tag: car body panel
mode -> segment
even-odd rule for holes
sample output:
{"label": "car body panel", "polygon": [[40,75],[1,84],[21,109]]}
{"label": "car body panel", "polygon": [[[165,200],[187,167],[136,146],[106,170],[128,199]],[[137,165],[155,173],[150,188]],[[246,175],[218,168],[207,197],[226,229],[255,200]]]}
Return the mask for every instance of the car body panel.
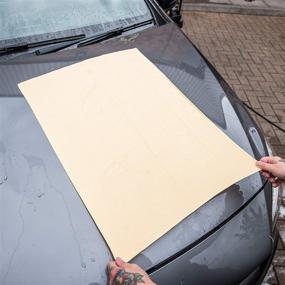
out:
{"label": "car body panel", "polygon": [[[99,231],[86,210],[38,123],[30,108],[17,87],[17,83],[86,59],[108,53],[137,47],[149,59],[205,114],[222,130],[248,153],[257,158],[266,154],[266,147],[257,127],[236,98],[224,83],[175,24],[171,23],[159,27],[155,27],[123,36],[94,45],[37,57],[33,55],[25,54],[0,64],[0,162],[3,172],[0,188],[1,214],[0,227],[1,237],[0,284],[16,283],[20,285],[26,282],[30,284],[105,284],[106,278],[103,268],[111,257],[109,249]],[[174,256],[181,260],[177,254],[201,239],[206,239],[208,234],[233,215],[263,187],[264,182],[259,174],[254,174],[230,187],[212,199],[176,226],[132,260],[148,271]],[[270,195],[271,188],[267,185],[260,194],[259,205],[262,209],[263,227],[256,227],[254,219],[247,219],[247,230],[255,229],[256,235],[260,235],[260,241],[264,246],[252,257],[255,265],[261,263],[270,250],[269,240],[271,229],[269,206],[266,197]],[[245,232],[241,225],[233,219],[229,227],[233,235],[239,236]],[[246,239],[236,238],[242,249],[246,248],[245,240],[252,244],[253,234]],[[256,143],[249,132],[251,128],[256,130],[256,137],[260,140],[259,147],[254,147]],[[198,251],[206,252],[207,242],[205,242]],[[214,252],[209,248],[209,254]]]}
{"label": "car body panel", "polygon": [[260,261],[265,261],[270,253],[272,242],[271,238],[268,234],[268,230],[269,222],[267,217],[266,204],[263,193],[261,193],[241,212],[232,219],[228,223],[192,249],[161,268],[152,274],[151,277],[157,284],[176,285],[187,284],[208,285],[210,281],[214,285],[230,285],[238,284],[257,267],[260,265]]}
{"label": "car body panel", "polygon": [[112,258],[97,228],[88,213],[45,136],[24,98],[7,98],[0,98],[0,112],[1,122],[6,125],[1,125],[0,154],[0,169],[2,183],[0,187],[0,231],[1,235],[0,250],[1,254],[0,263],[0,284],[68,284],[85,284],[106,281],[104,270],[107,262]]}

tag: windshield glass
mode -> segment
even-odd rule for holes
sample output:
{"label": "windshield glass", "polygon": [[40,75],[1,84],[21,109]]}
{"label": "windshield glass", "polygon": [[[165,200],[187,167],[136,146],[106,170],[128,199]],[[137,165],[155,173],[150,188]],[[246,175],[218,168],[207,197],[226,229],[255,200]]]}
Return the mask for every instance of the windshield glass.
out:
{"label": "windshield glass", "polygon": [[120,25],[127,25],[150,19],[151,15],[144,0],[54,0],[0,0],[0,41],[28,37],[36,35],[55,33],[62,31],[78,29],[79,28],[95,26],[97,27],[96,31],[105,31]]}

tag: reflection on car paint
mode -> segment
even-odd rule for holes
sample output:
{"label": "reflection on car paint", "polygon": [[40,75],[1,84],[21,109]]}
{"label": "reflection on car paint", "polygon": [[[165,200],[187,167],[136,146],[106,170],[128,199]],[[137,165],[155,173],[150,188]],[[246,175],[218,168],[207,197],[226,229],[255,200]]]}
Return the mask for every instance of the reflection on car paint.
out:
{"label": "reflection on car paint", "polygon": [[[20,230],[15,246],[9,259],[6,273],[4,273],[3,284],[7,283],[5,278],[9,275],[10,267],[16,256],[18,248],[21,246],[21,240],[25,233],[25,221],[29,220],[28,224],[32,224],[34,227],[38,228],[37,222],[41,224],[41,221],[34,217],[30,218],[31,212],[43,211],[43,206],[38,199],[43,198],[50,199],[47,204],[53,205],[59,202],[59,206],[65,208],[67,216],[62,220],[61,225],[67,222],[70,226],[70,235],[74,238],[75,248],[77,248],[80,261],[82,268],[87,268],[82,255],[82,252],[72,220],[69,208],[62,193],[56,188],[52,184],[50,180],[45,166],[42,160],[36,157],[18,154],[14,153],[13,157],[9,157],[9,152],[8,156],[13,165],[8,165],[9,171],[21,171],[21,168],[16,169],[14,168],[22,165],[18,163],[18,159],[26,161],[28,171],[27,176],[27,182],[20,191],[22,192],[19,198],[19,206],[17,210],[18,216],[13,218],[20,219],[21,223]],[[48,193],[54,191],[59,197],[59,201],[55,201],[55,196]],[[14,222],[9,221],[10,226],[14,226]],[[2,236],[5,240],[5,231]],[[5,199],[3,199],[3,203],[5,203]]]}
{"label": "reflection on car paint", "polygon": [[[72,277],[77,284],[86,284],[107,279],[104,270],[107,262],[111,259],[111,255],[93,222],[69,180],[43,133],[32,112],[26,112],[30,109],[24,98],[1,98],[0,111],[3,120],[9,125],[9,129],[5,128],[5,132],[1,132],[0,149],[1,166],[9,178],[4,184],[0,185],[0,278],[0,284],[22,284],[20,280],[30,280],[30,283],[43,284],[52,282],[51,276],[56,276],[58,282],[66,283]],[[20,268],[25,268],[24,272]]]}
{"label": "reflection on car paint", "polygon": [[[218,285],[239,284],[253,269],[259,265],[259,260],[265,260],[271,249],[271,239],[268,233],[269,220],[266,208],[264,194],[260,193],[246,208],[220,229],[192,249],[176,259],[170,264],[166,265],[151,275],[154,281],[159,281],[163,284],[180,284],[181,281],[187,284],[209,285],[209,279],[213,285]],[[251,228],[251,224],[256,226]],[[187,275],[182,273],[187,272]]]}

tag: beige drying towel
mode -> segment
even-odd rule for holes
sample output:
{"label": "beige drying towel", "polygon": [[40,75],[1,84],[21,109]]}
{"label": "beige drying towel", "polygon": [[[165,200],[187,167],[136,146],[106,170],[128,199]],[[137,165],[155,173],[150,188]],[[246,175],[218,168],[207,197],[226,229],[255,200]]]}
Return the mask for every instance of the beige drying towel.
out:
{"label": "beige drying towel", "polygon": [[19,84],[20,89],[26,98],[75,187],[105,238],[114,255],[129,260],[164,234],[184,218],[221,191],[237,181],[257,171],[254,160],[222,132],[194,105],[144,56],[136,48],[93,58],[61,69]]}

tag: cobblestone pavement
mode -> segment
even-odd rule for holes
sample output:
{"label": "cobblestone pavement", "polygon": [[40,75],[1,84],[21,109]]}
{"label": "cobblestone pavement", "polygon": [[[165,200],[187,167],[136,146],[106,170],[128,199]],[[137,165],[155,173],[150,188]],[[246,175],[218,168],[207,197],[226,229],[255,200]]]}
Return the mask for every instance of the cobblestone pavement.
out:
{"label": "cobblestone pavement", "polygon": [[[239,98],[284,129],[285,127],[285,17],[254,16],[213,13],[184,12],[184,31],[193,42],[216,68],[235,91]],[[285,190],[284,193],[280,193],[281,205],[278,222],[280,231],[280,238],[277,251],[268,274],[265,279],[264,284],[285,285]],[[285,157],[285,134],[270,125],[262,119],[251,113],[271,145],[276,154]]]}

